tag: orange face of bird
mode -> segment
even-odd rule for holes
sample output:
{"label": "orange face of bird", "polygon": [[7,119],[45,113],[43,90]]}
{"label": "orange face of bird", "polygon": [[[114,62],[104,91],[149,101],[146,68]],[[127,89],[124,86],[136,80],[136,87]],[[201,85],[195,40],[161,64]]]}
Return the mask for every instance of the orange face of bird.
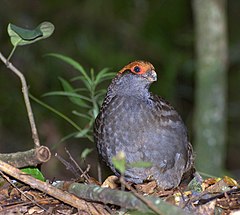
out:
{"label": "orange face of bird", "polygon": [[130,63],[124,67],[118,72],[121,74],[125,72],[125,71],[129,71],[135,74],[140,75],[141,75],[146,78],[150,81],[156,81],[157,79],[157,74],[156,74],[154,66],[150,63],[145,61],[135,61]]}

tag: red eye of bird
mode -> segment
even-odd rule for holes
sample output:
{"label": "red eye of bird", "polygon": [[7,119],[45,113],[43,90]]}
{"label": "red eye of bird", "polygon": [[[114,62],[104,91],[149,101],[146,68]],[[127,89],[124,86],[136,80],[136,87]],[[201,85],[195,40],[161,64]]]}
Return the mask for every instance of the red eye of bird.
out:
{"label": "red eye of bird", "polygon": [[135,71],[133,72],[139,73],[141,70],[139,66],[135,66],[133,70]]}

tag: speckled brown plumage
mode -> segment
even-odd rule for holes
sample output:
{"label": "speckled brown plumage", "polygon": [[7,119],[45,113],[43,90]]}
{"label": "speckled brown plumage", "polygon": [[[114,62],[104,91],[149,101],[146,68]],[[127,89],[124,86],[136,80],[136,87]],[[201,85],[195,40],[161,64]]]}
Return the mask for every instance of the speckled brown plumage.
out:
{"label": "speckled brown plumage", "polygon": [[159,185],[164,189],[170,189],[178,186],[184,174],[192,167],[193,163],[192,148],[188,140],[187,130],[181,118],[171,105],[160,97],[149,92],[149,87],[152,82],[156,81],[157,77],[153,66],[148,62],[140,61],[136,61],[129,64],[122,69],[112,81],[99,114],[95,120],[94,131],[94,137],[99,152],[103,159],[115,174],[119,175],[112,163],[112,157],[122,150],[125,154],[128,163],[143,161],[151,162],[153,166],[146,168],[128,168],[125,173],[126,180],[136,183],[141,183],[148,178],[155,179]]}

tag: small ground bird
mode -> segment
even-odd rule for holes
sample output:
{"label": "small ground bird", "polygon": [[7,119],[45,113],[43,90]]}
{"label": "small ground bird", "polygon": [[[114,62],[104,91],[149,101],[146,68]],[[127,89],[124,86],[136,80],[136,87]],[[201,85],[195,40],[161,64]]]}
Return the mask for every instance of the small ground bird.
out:
{"label": "small ground bird", "polygon": [[103,159],[116,175],[119,175],[112,162],[112,157],[123,151],[129,164],[141,161],[150,162],[152,165],[146,168],[140,167],[130,167],[126,169],[124,176],[126,180],[135,183],[141,183],[147,180],[156,180],[159,186],[165,189],[169,189],[177,187],[186,173],[193,167],[193,154],[191,145],[188,139],[187,130],[180,116],[170,104],[160,97],[149,92],[149,88],[152,83],[157,80],[157,75],[152,64],[144,61],[134,61],[120,70],[108,88],[107,94],[102,105],[100,112],[95,121],[94,130],[94,137],[99,153]]}

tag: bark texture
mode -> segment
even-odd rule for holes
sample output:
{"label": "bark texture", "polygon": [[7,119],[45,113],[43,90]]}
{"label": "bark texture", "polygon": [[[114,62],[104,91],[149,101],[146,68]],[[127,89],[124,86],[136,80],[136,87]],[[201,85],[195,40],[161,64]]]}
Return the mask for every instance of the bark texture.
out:
{"label": "bark texture", "polygon": [[197,155],[196,166],[198,170],[215,175],[221,175],[224,167],[225,158],[226,132],[226,103],[227,81],[226,73],[227,71],[227,40],[226,17],[226,0],[193,0],[193,10],[195,21],[196,45],[197,62],[195,106],[195,147]]}

